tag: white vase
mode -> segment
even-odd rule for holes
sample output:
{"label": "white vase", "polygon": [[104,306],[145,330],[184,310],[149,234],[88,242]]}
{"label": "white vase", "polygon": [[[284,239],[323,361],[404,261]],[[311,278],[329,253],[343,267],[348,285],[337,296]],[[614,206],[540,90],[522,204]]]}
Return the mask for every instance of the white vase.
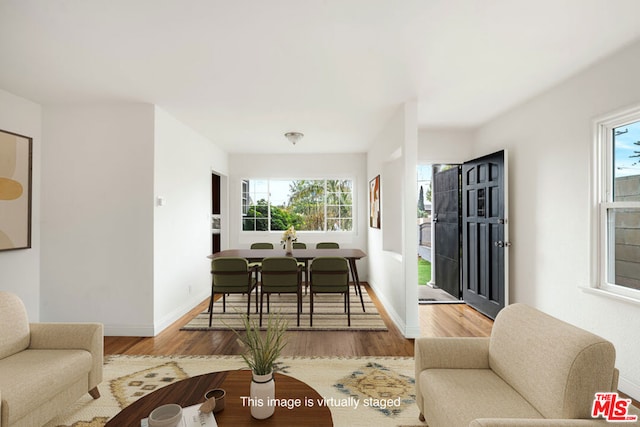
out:
{"label": "white vase", "polygon": [[292,246],[292,239],[286,239],[285,244],[285,250],[287,254],[291,254],[293,249]]}
{"label": "white vase", "polygon": [[252,417],[258,419],[265,419],[270,417],[274,414],[275,408],[273,401],[275,397],[275,383],[273,379],[273,372],[265,375],[258,375],[253,373],[250,389],[250,396],[252,400],[251,413]]}

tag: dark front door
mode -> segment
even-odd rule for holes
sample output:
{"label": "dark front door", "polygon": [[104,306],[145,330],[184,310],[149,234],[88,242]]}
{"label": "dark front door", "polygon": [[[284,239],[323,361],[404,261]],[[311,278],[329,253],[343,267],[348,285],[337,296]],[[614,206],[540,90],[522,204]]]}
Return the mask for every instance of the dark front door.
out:
{"label": "dark front door", "polygon": [[212,185],[211,183],[212,194],[212,253],[220,252],[221,248],[220,222],[221,206],[221,176],[212,173]]}
{"label": "dark front door", "polygon": [[435,285],[459,299],[461,294],[460,283],[460,166],[455,166],[449,169],[435,173],[433,181],[433,206],[434,212],[433,217],[435,242],[434,247],[434,267]]}
{"label": "dark front door", "polygon": [[491,318],[495,318],[498,312],[506,305],[506,254],[509,244],[506,240],[507,228],[505,190],[506,174],[504,150],[496,153],[464,163],[462,170],[462,186],[463,284],[463,298],[465,302]]}

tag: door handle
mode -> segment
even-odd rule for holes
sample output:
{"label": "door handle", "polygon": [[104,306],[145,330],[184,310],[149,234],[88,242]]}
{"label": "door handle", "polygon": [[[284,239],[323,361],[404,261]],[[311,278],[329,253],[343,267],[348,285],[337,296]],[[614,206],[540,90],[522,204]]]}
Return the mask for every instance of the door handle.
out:
{"label": "door handle", "polygon": [[511,242],[497,241],[493,244],[497,247],[509,247],[511,246]]}

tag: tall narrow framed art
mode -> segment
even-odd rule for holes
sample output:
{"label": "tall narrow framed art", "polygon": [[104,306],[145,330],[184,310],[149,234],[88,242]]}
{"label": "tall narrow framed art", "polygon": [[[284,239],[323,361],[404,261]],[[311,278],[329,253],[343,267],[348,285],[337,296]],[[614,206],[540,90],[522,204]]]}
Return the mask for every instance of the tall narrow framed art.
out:
{"label": "tall narrow framed art", "polygon": [[381,229],[380,202],[380,174],[370,181],[369,186],[370,215],[370,227]]}
{"label": "tall narrow framed art", "polygon": [[32,138],[6,131],[0,130],[0,251],[31,248],[32,164]]}

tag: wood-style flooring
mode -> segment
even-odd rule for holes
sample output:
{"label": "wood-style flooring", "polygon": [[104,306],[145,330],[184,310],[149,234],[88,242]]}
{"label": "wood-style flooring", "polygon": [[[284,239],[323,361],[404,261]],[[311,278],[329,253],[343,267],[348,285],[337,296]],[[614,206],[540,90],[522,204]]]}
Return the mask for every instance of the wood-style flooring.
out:
{"label": "wood-style flooring", "polygon": [[[414,353],[414,340],[405,338],[395,326],[371,289],[365,284],[365,288],[376,305],[388,328],[388,332],[337,331],[333,332],[315,331],[290,332],[289,341],[283,352],[283,356],[389,356],[412,357]],[[105,354],[144,355],[234,355],[241,354],[241,348],[237,343],[235,333],[228,331],[180,331],[180,327],[185,324],[193,317],[207,308],[208,300],[205,300],[171,326],[155,337],[105,337]],[[490,335],[493,321],[465,304],[430,304],[419,306],[421,336],[446,337],[484,337]],[[633,405],[640,408],[640,404],[634,400]]]}
{"label": "wood-style flooring", "polygon": [[[414,340],[405,338],[396,327],[389,317],[372,290],[365,283],[365,287],[376,305],[388,328],[387,332],[339,331],[310,331],[290,332],[288,344],[282,354],[286,356],[413,356]],[[230,331],[180,331],[180,327],[187,323],[190,319],[207,308],[207,299],[156,337],[105,337],[105,354],[150,355],[232,355],[241,353],[235,334]],[[493,321],[464,304],[419,305],[421,336],[489,336]]]}

